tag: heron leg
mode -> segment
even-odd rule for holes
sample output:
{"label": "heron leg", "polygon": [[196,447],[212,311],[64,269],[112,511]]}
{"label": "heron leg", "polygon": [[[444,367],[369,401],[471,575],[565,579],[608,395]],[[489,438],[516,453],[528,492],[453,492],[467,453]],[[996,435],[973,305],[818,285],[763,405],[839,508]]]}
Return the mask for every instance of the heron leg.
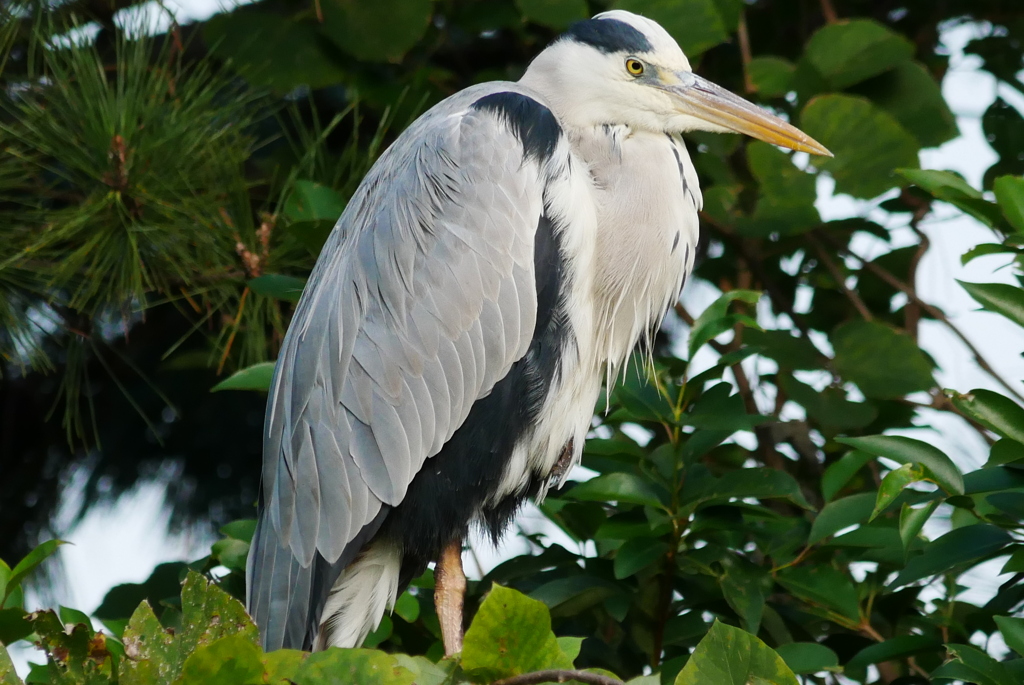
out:
{"label": "heron leg", "polygon": [[461,561],[462,539],[455,539],[443,549],[435,567],[435,591],[434,596],[446,657],[461,652],[463,637],[463,604],[466,587],[466,579]]}

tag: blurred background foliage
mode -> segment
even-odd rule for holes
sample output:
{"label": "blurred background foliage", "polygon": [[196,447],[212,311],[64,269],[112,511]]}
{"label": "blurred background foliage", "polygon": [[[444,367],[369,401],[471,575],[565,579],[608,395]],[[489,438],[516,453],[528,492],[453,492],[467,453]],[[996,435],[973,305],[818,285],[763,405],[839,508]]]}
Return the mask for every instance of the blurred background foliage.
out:
{"label": "blurred background foliage", "polygon": [[[629,372],[598,413],[583,464],[597,477],[552,494],[541,509],[576,544],[572,549],[533,535],[533,555],[512,558],[471,586],[470,610],[492,581],[515,587],[548,605],[557,635],[585,636],[577,662],[634,677],[650,667],[671,683],[715,617],[758,635],[811,682],[830,682],[841,667],[848,681],[1021,683],[1022,664],[972,648],[998,634],[1018,653],[1024,648],[1024,548],[1019,542],[1024,503],[1024,385],[1001,376],[942,310],[917,293],[918,266],[932,244],[919,225],[940,206],[951,206],[991,229],[991,239],[965,254],[963,260],[998,254],[1019,286],[1024,229],[1024,122],[1018,108],[998,97],[981,120],[997,159],[975,188],[953,173],[919,169],[919,154],[959,135],[939,85],[948,65],[939,34],[969,21],[983,29],[966,47],[1001,84],[1023,94],[1024,10],[1016,0],[486,0],[262,0],[180,26],[159,4],[121,0],[4,3],[0,24],[0,555],[12,564],[49,535],[70,474],[86,475],[78,515],[150,478],[166,482],[173,527],[218,527],[255,514],[265,385],[290,313],[328,232],[373,159],[420,111],[473,82],[518,78],[533,55],[572,21],[614,6],[659,20],[679,42],[698,73],[787,117],[835,152],[835,158],[811,160],[733,135],[688,135],[705,198],[696,280],[726,294],[701,313],[678,304],[661,334],[651,379]],[[370,640],[388,649],[437,657],[439,646],[426,576]],[[939,387],[934,359],[918,345],[922,321],[940,325],[987,376],[987,389]],[[985,467],[963,475],[964,457],[892,436],[946,413],[992,449]],[[158,568],[150,585],[118,589],[94,615],[119,626],[145,596],[173,626],[184,564]],[[210,558],[193,564],[238,596],[247,534],[234,523]],[[961,572],[1006,554],[1009,579],[984,607],[957,600]],[[962,284],[979,305],[1024,326],[1023,292],[1001,275],[997,284]],[[823,180],[839,194],[870,201],[859,217],[824,222],[815,203]],[[896,223],[914,240],[892,240]],[[21,611],[18,596],[3,610]]]}

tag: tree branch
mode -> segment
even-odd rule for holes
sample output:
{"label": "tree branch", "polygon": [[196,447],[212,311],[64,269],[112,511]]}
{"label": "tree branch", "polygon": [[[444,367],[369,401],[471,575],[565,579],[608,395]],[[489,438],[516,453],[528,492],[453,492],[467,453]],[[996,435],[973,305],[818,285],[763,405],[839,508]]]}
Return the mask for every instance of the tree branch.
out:
{"label": "tree branch", "polygon": [[835,263],[828,254],[824,247],[810,232],[806,237],[814,248],[822,262],[832,276],[840,290],[850,301],[864,320],[873,322],[874,318],[870,311],[859,295],[848,287],[845,282],[845,277]]}
{"label": "tree branch", "polygon": [[1003,379],[987,361],[981,353],[959,328],[955,326],[941,310],[919,298],[914,290],[884,269],[849,250],[849,248],[841,244],[826,232],[815,230],[818,236],[828,241],[842,253],[855,259],[866,269],[893,287],[907,295],[909,299],[917,304],[930,316],[943,323],[955,334],[974,356],[975,361],[989,376],[995,380],[1020,401],[1024,403],[1024,396]]}
{"label": "tree branch", "polygon": [[623,680],[599,674],[575,670],[560,670],[552,669],[523,674],[492,682],[492,685],[539,685],[543,683],[564,683],[575,681],[589,685],[623,685]]}
{"label": "tree branch", "polygon": [[745,12],[741,12],[737,29],[737,33],[742,62],[743,68],[744,84],[745,92],[749,94],[753,93],[757,90],[750,74],[749,66],[752,60],[752,54],[746,20],[745,17]]}

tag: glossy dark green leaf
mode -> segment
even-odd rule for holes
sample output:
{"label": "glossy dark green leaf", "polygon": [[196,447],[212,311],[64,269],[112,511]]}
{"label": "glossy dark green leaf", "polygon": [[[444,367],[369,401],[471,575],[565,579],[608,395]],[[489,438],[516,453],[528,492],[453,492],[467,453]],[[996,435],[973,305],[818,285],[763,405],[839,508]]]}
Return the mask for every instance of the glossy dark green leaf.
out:
{"label": "glossy dark green leaf", "polygon": [[995,466],[1003,464],[1009,464],[1024,460],[1024,444],[1012,439],[1002,438],[993,445],[990,451],[990,455],[986,466]]}
{"label": "glossy dark green leaf", "polygon": [[[476,682],[486,682],[534,671],[553,668],[572,668],[572,663],[560,648],[551,628],[550,615],[545,605],[514,590],[495,585],[482,603],[465,635],[461,661],[462,669]],[[499,644],[504,648],[497,650],[493,647]]]}
{"label": "glossy dark green leaf", "polygon": [[795,674],[810,674],[825,671],[840,671],[838,657],[834,651],[823,645],[812,642],[792,642],[778,646],[775,650]]}
{"label": "glossy dark green leaf", "polygon": [[57,612],[60,619],[66,628],[79,624],[85,625],[92,630],[92,622],[87,614],[79,610],[63,606],[59,606]]}
{"label": "glossy dark green leaf", "polygon": [[599,476],[574,486],[566,495],[581,501],[617,502],[646,505],[657,507],[663,506],[664,493],[648,480],[630,473],[612,473]]}
{"label": "glossy dark green leaf", "polygon": [[996,178],[993,185],[997,202],[1009,224],[1018,232],[1024,232],[1024,177],[1007,175]]}
{"label": "glossy dark green leaf", "polygon": [[997,243],[983,243],[976,246],[964,253],[961,257],[961,264],[966,265],[975,259],[979,257],[997,254],[1011,254],[1015,255],[1023,253],[1020,248],[1008,245]]}
{"label": "glossy dark green leaf", "polygon": [[878,491],[875,504],[870,516],[872,520],[884,511],[901,495],[908,485],[926,478],[925,469],[916,463],[906,463],[891,471],[883,478]]}
{"label": "glossy dark green leaf", "polygon": [[855,19],[836,23],[828,23],[814,33],[805,46],[805,57],[832,89],[840,90],[888,70],[911,58],[914,53],[914,45],[904,37],[875,21],[864,19]]}
{"label": "glossy dark green leaf", "polygon": [[766,601],[772,589],[772,581],[767,569],[736,556],[730,555],[723,558],[722,565],[726,573],[719,579],[723,595],[730,606],[740,618],[743,628],[751,634],[758,634]]}
{"label": "glossy dark green leaf", "polygon": [[752,683],[759,685],[799,685],[796,677],[780,656],[755,636],[741,629],[716,621],[707,634],[700,642],[676,679],[674,685],[748,685]]}
{"label": "glossy dark green leaf", "polygon": [[[983,186],[987,189],[993,187],[995,178],[1007,175],[1020,176],[1024,175],[1024,124],[1024,117],[1018,107],[998,95],[982,116],[982,128],[987,142],[999,156],[999,160],[987,169],[983,178]],[[1015,76],[1011,82],[1019,82]]]}
{"label": "glossy dark green leaf", "polygon": [[902,397],[912,392],[928,390],[934,386],[931,363],[912,338],[880,322],[853,321],[843,324],[835,329],[830,337],[835,351],[834,365],[841,376],[855,383],[867,397],[889,399]]}
{"label": "glossy dark green leaf", "polygon": [[882,109],[890,114],[910,133],[914,136],[922,147],[935,147],[956,137],[959,133],[954,116],[942,95],[939,83],[923,65],[914,61],[907,60],[898,64],[890,70],[862,84],[853,90],[858,94],[864,95]]}
{"label": "glossy dark green leaf", "polygon": [[778,378],[779,385],[791,400],[801,405],[806,409],[808,416],[834,431],[849,430],[865,427],[874,421],[879,413],[873,405],[861,402],[853,402],[846,399],[846,393],[843,389],[831,386],[819,391],[787,374],[780,374]]}
{"label": "glossy dark green leaf", "polygon": [[824,564],[813,566],[796,566],[783,569],[776,573],[776,581],[795,595],[813,604],[828,608],[854,621],[859,619],[858,597],[856,588],[848,576],[835,568]]}
{"label": "glossy dark green leaf", "polygon": [[354,57],[368,61],[394,61],[399,59],[421,39],[428,28],[433,9],[433,0],[376,0],[372,2],[362,2],[358,0],[321,0],[324,21],[322,31],[337,46]]}
{"label": "glossy dark green leaf", "polygon": [[276,90],[286,92],[302,85],[318,88],[340,83],[347,75],[319,35],[317,22],[308,20],[298,20],[261,7],[243,7],[229,14],[217,14],[203,24],[203,33],[205,41],[217,56],[231,61],[232,66],[243,74],[247,80],[255,85],[272,87]]}
{"label": "glossy dark green leaf", "polygon": [[610,581],[585,575],[576,575],[547,582],[529,594],[532,598],[542,602],[556,615],[574,615],[619,593],[619,588]]}
{"label": "glossy dark green leaf", "polygon": [[211,392],[227,390],[245,390],[268,391],[270,387],[276,362],[261,362],[236,372],[211,388]]}
{"label": "glossy dark green leaf", "polygon": [[585,0],[516,0],[516,4],[525,19],[532,22],[555,29],[565,29],[571,22],[589,17],[589,12]]}
{"label": "glossy dark green leaf", "polygon": [[127,583],[116,586],[108,592],[100,606],[93,612],[96,617],[104,621],[109,620],[127,619],[132,616],[141,602],[147,599],[150,605],[160,609],[163,601],[180,594],[180,578],[185,574],[186,564],[179,562],[171,562],[158,565],[143,583]]}
{"label": "glossy dark green leaf", "polygon": [[26,637],[32,633],[32,626],[30,622],[25,619],[27,614],[23,609],[16,607],[0,609],[0,644],[6,645]]}
{"label": "glossy dark green leaf", "polygon": [[1008,646],[1020,655],[1024,655],[1024,619],[996,615],[994,619]]}
{"label": "glossy dark green leaf", "polygon": [[777,97],[785,94],[792,89],[792,81],[795,65],[791,62],[780,57],[770,56],[759,56],[752,59],[747,65],[747,71],[751,81],[758,92],[767,97]]}
{"label": "glossy dark green leaf", "polygon": [[744,218],[737,224],[737,230],[744,235],[759,237],[767,237],[773,234],[786,235],[797,235],[820,225],[821,218],[814,204],[817,197],[816,188],[816,176],[798,168],[793,164],[790,156],[771,145],[761,142],[752,142],[747,147],[748,166],[759,184],[759,197],[753,213],[750,217]]}
{"label": "glossy dark green leaf", "polygon": [[683,52],[692,59],[714,46],[727,40],[731,29],[727,25],[714,0],[616,0],[611,7],[618,9],[622,9],[643,15],[661,24],[678,43]]}
{"label": "glossy dark green leaf", "polygon": [[911,544],[919,535],[924,525],[939,503],[937,500],[918,507],[912,507],[905,502],[901,508],[899,522],[899,533],[905,550],[909,548]]}
{"label": "glossy dark green leaf", "polygon": [[1020,326],[1024,326],[1024,289],[1012,285],[1000,283],[972,283],[957,281],[985,310],[1001,314]]}
{"label": "glossy dark green leaf", "polygon": [[887,458],[902,464],[919,464],[926,469],[927,476],[949,493],[959,495],[964,493],[963,477],[954,463],[936,447],[922,441],[901,436],[876,435],[854,438],[836,438],[837,441],[873,455]]}
{"label": "glossy dark green leaf", "polygon": [[956,408],[969,417],[1003,437],[1012,439],[1024,444],[1024,408],[1009,398],[999,393],[984,389],[976,389],[964,394],[951,390],[945,392]]}
{"label": "glossy dark green leaf", "polygon": [[857,450],[852,450],[825,469],[821,479],[822,495],[826,502],[832,500],[868,462],[875,458],[871,454]]}
{"label": "glossy dark green leaf", "polygon": [[293,302],[297,302],[301,296],[305,283],[305,279],[279,274],[265,274],[247,281],[247,286],[253,291],[259,294],[278,299]]}
{"label": "glossy dark green leaf", "polygon": [[791,332],[780,330],[768,330],[746,329],[744,333],[744,342],[755,347],[759,348],[759,354],[778,362],[780,366],[790,370],[811,370],[823,368],[825,358],[807,338],[794,336]]}
{"label": "glossy dark green leaf", "polygon": [[910,169],[898,169],[899,175],[926,191],[938,199],[951,204],[989,226],[999,225],[1001,218],[1000,213],[996,205],[984,199],[980,192],[969,185],[958,175],[949,171]]}
{"label": "glossy dark green leaf", "polygon": [[866,521],[872,513],[876,497],[875,493],[869,492],[852,495],[836,500],[825,505],[819,513],[813,522],[807,544],[814,544],[830,536],[847,527]]}
{"label": "glossy dark green leaf", "polygon": [[812,163],[831,174],[836,179],[836,191],[860,198],[872,198],[899,184],[892,171],[898,168],[912,168],[918,165],[919,143],[891,115],[864,99],[845,95],[825,95],[813,98],[802,111],[800,122],[803,130],[824,145],[834,154],[833,158],[813,157]]}
{"label": "glossy dark green leaf", "polygon": [[987,524],[976,524],[952,530],[928,544],[920,555],[911,558],[905,567],[891,584],[893,589],[949,570],[958,565],[976,562],[985,559],[1013,542],[1013,538],[1005,531],[995,526]]}
{"label": "glossy dark green leaf", "polygon": [[886,661],[903,658],[924,652],[941,650],[942,642],[934,638],[922,635],[899,635],[865,648],[856,654],[846,665],[846,669],[855,669]]}
{"label": "glossy dark green leaf", "polygon": [[691,505],[719,500],[750,498],[765,499],[786,499],[806,509],[812,508],[803,496],[796,480],[786,472],[768,468],[744,468],[727,473],[721,477],[693,485],[693,479],[688,480],[681,496],[681,502]]}
{"label": "glossy dark green leaf", "polygon": [[645,538],[638,538],[625,542],[617,551],[615,556],[613,570],[616,579],[623,579],[631,576],[661,559],[669,549],[669,545],[659,539]]}
{"label": "glossy dark green leaf", "polygon": [[709,431],[721,431],[731,434],[740,430],[751,430],[755,426],[767,422],[771,418],[756,414],[747,414],[745,405],[740,394],[732,394],[732,387],[727,383],[720,383],[705,391],[691,407],[691,411],[681,416],[679,424]]}
{"label": "glossy dark green leaf", "polygon": [[976,647],[960,644],[946,644],[949,660],[933,671],[931,677],[935,679],[960,680],[978,685],[1014,685],[1020,681],[1013,677],[1004,664],[997,661],[987,654]]}
{"label": "glossy dark green leaf", "polygon": [[964,477],[965,487],[965,494],[971,495],[981,493],[1020,488],[1024,488],[1024,471],[1014,467],[988,466],[971,472]]}
{"label": "glossy dark green leaf", "polygon": [[[729,329],[737,320],[729,318],[728,309],[731,302],[739,300],[751,305],[755,304],[761,296],[759,292],[747,290],[735,290],[724,293],[697,317],[691,330],[688,345],[689,354],[691,358],[698,349],[715,337]],[[757,327],[755,322],[753,327]]]}

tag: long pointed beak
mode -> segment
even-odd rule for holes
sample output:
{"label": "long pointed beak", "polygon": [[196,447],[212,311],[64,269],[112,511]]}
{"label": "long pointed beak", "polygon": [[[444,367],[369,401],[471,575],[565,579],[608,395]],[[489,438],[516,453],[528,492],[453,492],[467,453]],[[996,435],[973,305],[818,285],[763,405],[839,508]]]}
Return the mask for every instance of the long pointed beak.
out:
{"label": "long pointed beak", "polygon": [[747,135],[772,144],[816,155],[832,157],[832,153],[821,144],[795,127],[748,101],[713,83],[690,72],[671,72],[661,71],[658,87],[679,99],[680,111],[716,126]]}

